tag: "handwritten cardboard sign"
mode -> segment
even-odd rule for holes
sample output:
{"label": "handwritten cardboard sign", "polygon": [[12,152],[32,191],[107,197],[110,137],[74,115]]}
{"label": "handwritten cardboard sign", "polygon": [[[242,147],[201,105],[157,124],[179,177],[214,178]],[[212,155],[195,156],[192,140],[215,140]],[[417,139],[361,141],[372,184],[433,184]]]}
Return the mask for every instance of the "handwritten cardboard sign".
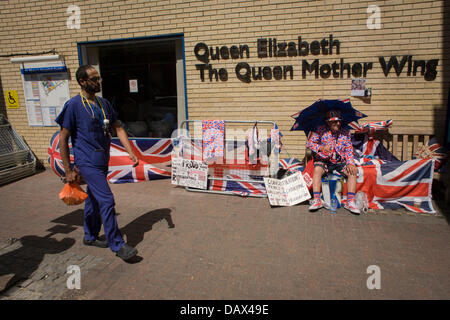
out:
{"label": "handwritten cardboard sign", "polygon": [[284,178],[280,180],[272,178],[264,178],[264,181],[270,204],[274,206],[291,206],[302,202],[311,198],[308,188],[302,176],[301,172],[296,172],[296,173]]}
{"label": "handwritten cardboard sign", "polygon": [[172,184],[200,189],[207,189],[208,165],[201,161],[195,160],[191,160],[179,158],[172,158],[172,168],[171,180]]}

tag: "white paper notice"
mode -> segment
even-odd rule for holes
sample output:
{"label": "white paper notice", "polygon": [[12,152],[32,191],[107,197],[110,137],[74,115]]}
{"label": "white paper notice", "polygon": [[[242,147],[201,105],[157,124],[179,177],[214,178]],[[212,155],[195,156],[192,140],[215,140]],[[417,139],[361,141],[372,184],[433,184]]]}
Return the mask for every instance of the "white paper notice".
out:
{"label": "white paper notice", "polygon": [[171,182],[176,185],[189,187],[201,189],[207,189],[207,185],[208,165],[200,161],[196,160],[190,160],[179,158],[172,158],[171,177],[172,177]]}
{"label": "white paper notice", "polygon": [[138,91],[138,80],[136,79],[132,79],[134,80],[129,80],[130,92],[131,93],[137,93]]}
{"label": "white paper notice", "polygon": [[284,178],[280,180],[272,178],[264,178],[264,181],[270,204],[274,206],[291,206],[302,202],[311,198],[308,188],[305,183],[302,176],[301,172],[296,172],[296,173]]}
{"label": "white paper notice", "polygon": [[54,120],[62,109],[66,101],[70,99],[69,84],[69,77],[67,71],[58,72],[53,69],[60,68],[65,65],[62,61],[50,62],[43,62],[25,63],[22,67],[22,71],[27,70],[28,73],[22,74],[22,79],[29,123],[30,126],[58,126]]}

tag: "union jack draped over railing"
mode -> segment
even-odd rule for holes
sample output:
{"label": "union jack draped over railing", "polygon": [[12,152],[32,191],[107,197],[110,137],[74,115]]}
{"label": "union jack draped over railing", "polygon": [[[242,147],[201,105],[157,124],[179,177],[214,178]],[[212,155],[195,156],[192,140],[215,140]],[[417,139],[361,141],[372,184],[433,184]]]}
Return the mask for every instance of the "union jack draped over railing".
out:
{"label": "union jack draped over railing", "polygon": [[368,133],[369,135],[373,135],[376,131],[380,131],[387,130],[393,125],[393,121],[394,120],[390,119],[388,120],[376,122],[372,122],[361,124],[354,122],[349,123],[350,127],[355,130],[355,133]]}
{"label": "union jack draped over railing", "polygon": [[[130,144],[135,154],[139,159],[139,165],[134,168],[132,162],[129,158],[128,154],[118,138],[113,138],[111,143],[110,152],[110,158],[107,178],[110,183],[118,183],[135,182],[151,180],[170,178],[171,173],[170,169],[172,145],[170,139],[152,139],[130,138]],[[59,131],[52,136],[48,150],[48,161],[53,171],[60,177],[64,177],[65,175],[59,147]],[[71,152],[70,160],[72,164],[74,160],[71,143],[68,144]]]}

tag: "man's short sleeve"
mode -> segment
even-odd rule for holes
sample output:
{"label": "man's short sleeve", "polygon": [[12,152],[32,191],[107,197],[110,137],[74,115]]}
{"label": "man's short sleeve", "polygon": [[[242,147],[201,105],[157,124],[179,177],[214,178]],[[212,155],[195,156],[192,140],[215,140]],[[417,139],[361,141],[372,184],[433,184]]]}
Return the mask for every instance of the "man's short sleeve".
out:
{"label": "man's short sleeve", "polygon": [[115,109],[110,105],[111,115],[111,123],[115,123],[118,119],[118,115]]}
{"label": "man's short sleeve", "polygon": [[61,128],[65,128],[70,131],[72,132],[76,127],[76,120],[74,104],[69,100],[65,104],[62,110],[55,120],[55,122],[59,124]]}

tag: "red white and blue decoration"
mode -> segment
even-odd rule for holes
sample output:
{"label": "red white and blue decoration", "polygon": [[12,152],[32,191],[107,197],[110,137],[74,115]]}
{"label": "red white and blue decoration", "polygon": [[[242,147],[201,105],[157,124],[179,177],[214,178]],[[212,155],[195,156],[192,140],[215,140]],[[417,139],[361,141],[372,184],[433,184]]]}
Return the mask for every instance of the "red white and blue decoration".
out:
{"label": "red white and blue decoration", "polygon": [[[53,134],[53,135],[50,141],[50,145],[48,149],[48,162],[53,170],[60,178],[65,177],[65,173],[63,164],[60,152],[59,143],[59,130]],[[71,165],[73,168],[74,159],[71,141],[70,137],[68,142],[70,153],[70,159]]]}
{"label": "red white and blue decoration", "polygon": [[431,158],[435,160],[435,171],[438,171],[446,161],[448,157],[448,151],[444,147],[440,145],[435,137],[432,137],[428,142],[428,143],[420,148],[415,155],[416,158]]}
{"label": "red white and blue decoration", "polygon": [[[224,164],[220,165],[214,164],[208,168],[210,176],[219,179],[225,178],[230,180],[212,180],[209,186],[209,190],[218,191],[227,191],[242,196],[247,196],[251,195],[256,196],[263,196],[267,195],[264,183],[263,177],[268,175],[268,166],[260,164],[253,165],[251,164]],[[261,181],[259,182],[251,182],[235,181],[238,180]]]}
{"label": "red white and blue decoration", "polygon": [[353,108],[349,99],[341,100],[322,100],[318,100],[308,107],[297,113],[291,116],[295,119],[295,122],[290,130],[292,131],[297,130],[303,130],[307,136],[318,127],[326,124],[325,121],[325,116],[328,111],[337,110],[339,111],[343,119],[341,124],[342,128],[350,129],[352,128],[348,125],[353,122],[357,122],[357,120],[368,116]]}
{"label": "red white and blue decoration", "polygon": [[391,119],[387,119],[389,120],[375,122],[371,122],[362,124],[358,124],[357,122],[353,122],[349,123],[350,127],[355,130],[355,134],[359,134],[366,133],[370,135],[372,135],[377,131],[387,131],[393,124],[393,120]]}
{"label": "red white and blue decoration", "polygon": [[[366,164],[359,166],[359,170],[357,182],[357,190],[366,193],[369,203],[369,208],[374,209],[397,209],[402,207],[414,212],[423,213],[435,213],[432,204],[431,196],[433,176],[434,159],[417,159],[406,161],[395,161],[382,163]],[[420,205],[414,206],[418,200]]]}
{"label": "red white and blue decoration", "polygon": [[301,171],[302,165],[302,163],[296,158],[285,158],[279,160],[279,167],[291,172],[294,173],[298,171]]}
{"label": "red white and blue decoration", "polygon": [[[130,143],[135,155],[139,158],[139,162],[138,166],[134,167],[132,162],[129,158],[128,154],[118,138],[113,138],[111,143],[110,152],[110,158],[107,178],[110,183],[117,183],[136,182],[170,178],[171,174],[170,168],[172,145],[170,139],[162,139],[130,138]],[[64,177],[65,175],[59,147],[59,131],[52,136],[48,150],[48,161],[53,171],[60,177]],[[73,166],[74,157],[71,144],[69,140],[70,160]]]}
{"label": "red white and blue decoration", "polygon": [[118,138],[114,138],[111,143],[110,152],[110,158],[108,170],[108,181],[112,183],[119,183],[136,182],[171,178],[171,173],[170,169],[172,145],[170,139],[154,139],[130,138],[130,143],[134,153],[139,159],[139,164],[133,168],[133,163],[130,159],[125,149]]}

